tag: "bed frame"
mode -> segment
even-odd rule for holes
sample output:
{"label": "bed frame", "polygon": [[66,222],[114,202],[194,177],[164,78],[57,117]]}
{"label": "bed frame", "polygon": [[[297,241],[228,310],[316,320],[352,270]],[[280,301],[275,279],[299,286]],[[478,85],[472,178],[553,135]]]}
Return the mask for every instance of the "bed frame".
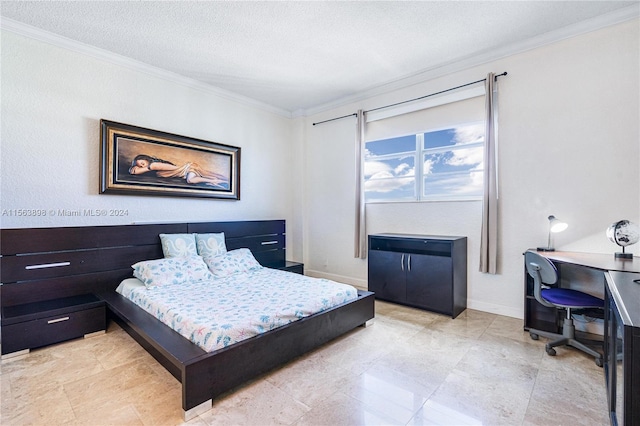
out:
{"label": "bed frame", "polygon": [[225,232],[227,249],[250,248],[257,260],[264,266],[282,269],[286,266],[285,224],[283,220],[260,221],[161,224],[46,228],[2,229],[0,236],[0,281],[0,302],[2,309],[2,328],[6,324],[5,313],[29,305],[46,304],[56,300],[93,294],[106,304],[108,314],[176,378],[182,383],[182,405],[186,421],[211,408],[214,398],[253,378],[289,361],[365,323],[374,317],[374,293],[359,290],[357,299],[222,349],[208,353],[180,335],[114,291],[123,279],[132,277],[131,265],[138,261],[163,257],[158,233],[196,233]]}

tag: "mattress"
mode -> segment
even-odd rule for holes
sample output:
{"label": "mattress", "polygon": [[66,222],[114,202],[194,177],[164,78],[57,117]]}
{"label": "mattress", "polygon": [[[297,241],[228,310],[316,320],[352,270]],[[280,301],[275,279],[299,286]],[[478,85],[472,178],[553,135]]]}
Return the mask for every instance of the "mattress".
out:
{"label": "mattress", "polygon": [[260,268],[213,280],[147,287],[140,281],[134,278],[123,281],[116,291],[206,351],[211,352],[347,302],[357,299],[357,290],[349,285],[268,268]]}

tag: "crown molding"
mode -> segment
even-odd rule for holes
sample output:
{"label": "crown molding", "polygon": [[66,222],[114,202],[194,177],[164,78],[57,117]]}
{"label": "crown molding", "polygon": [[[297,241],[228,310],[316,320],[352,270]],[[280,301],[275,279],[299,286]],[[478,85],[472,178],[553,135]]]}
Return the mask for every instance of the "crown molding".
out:
{"label": "crown molding", "polygon": [[[633,5],[587,20],[519,42],[506,45],[497,49],[492,49],[476,54],[456,59],[444,64],[415,73],[399,79],[388,82],[326,104],[304,110],[299,110],[292,113],[292,117],[310,116],[350,104],[363,101],[372,97],[388,93],[464,70],[551,44],[563,40],[635,19],[640,16],[640,2]],[[504,70],[494,70],[498,72]]]}
{"label": "crown molding", "polygon": [[31,26],[5,17],[0,17],[0,29],[5,30],[30,38],[94,58],[172,82],[193,89],[229,100],[277,114],[289,118],[293,117],[291,112],[230,91],[225,90],[181,75],[93,46]]}

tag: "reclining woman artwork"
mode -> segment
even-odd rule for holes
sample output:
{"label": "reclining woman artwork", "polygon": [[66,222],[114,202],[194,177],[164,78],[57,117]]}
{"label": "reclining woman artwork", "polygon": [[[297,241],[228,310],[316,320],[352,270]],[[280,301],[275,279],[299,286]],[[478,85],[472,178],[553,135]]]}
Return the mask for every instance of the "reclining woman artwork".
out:
{"label": "reclining woman artwork", "polygon": [[181,166],[178,166],[168,161],[158,158],[143,154],[139,154],[134,158],[129,169],[130,174],[138,175],[151,171],[155,171],[157,176],[165,178],[172,178],[177,177],[185,179],[187,183],[192,184],[203,183],[218,188],[225,189],[229,189],[229,179],[221,174],[209,171],[201,167],[196,163],[188,162]]}

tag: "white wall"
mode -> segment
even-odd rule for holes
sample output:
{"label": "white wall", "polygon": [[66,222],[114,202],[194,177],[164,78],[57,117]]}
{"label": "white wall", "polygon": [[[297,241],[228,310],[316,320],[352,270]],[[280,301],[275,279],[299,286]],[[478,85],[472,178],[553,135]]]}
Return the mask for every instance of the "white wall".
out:
{"label": "white wall", "polygon": [[[292,123],[288,118],[145,73],[2,30],[2,63],[0,208],[3,212],[0,222],[2,228],[123,224],[132,222],[213,221],[266,219],[286,219],[288,224],[293,224],[293,182]],[[241,201],[188,198],[99,194],[100,146],[99,122],[100,118],[241,147]],[[61,210],[116,209],[128,210],[126,217],[63,217],[49,212]],[[293,243],[296,226],[289,226],[289,259],[300,259],[301,242]],[[17,216],[11,212],[19,209],[44,209],[48,214],[40,217]]]}
{"label": "white wall", "polygon": [[[329,277],[366,287],[367,262],[353,258],[354,200],[354,143],[355,119],[349,118],[315,126],[315,122],[420,96],[482,78],[489,72],[508,72],[508,76],[499,78],[500,237],[499,275],[478,273],[478,262],[481,202],[378,204],[367,205],[367,233],[396,232],[468,236],[468,307],[518,317],[523,317],[523,273],[522,252],[528,248],[546,244],[548,215],[552,213],[570,224],[568,230],[555,236],[555,245],[558,249],[612,253],[619,248],[606,239],[604,231],[610,223],[625,218],[638,222],[640,215],[640,175],[638,168],[640,153],[639,21],[635,20],[553,44],[387,94],[317,114],[306,119],[305,148],[305,264],[309,274]],[[630,248],[637,256],[640,251],[640,244]]]}

